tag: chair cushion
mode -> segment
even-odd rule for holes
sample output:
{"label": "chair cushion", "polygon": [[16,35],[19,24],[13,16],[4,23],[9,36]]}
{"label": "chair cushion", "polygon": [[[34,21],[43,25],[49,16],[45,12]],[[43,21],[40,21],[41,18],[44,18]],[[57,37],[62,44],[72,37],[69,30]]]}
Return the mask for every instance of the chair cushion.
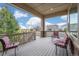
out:
{"label": "chair cushion", "polygon": [[57,42],[59,43],[56,43],[54,44],[62,47],[65,47],[65,43]]}
{"label": "chair cushion", "polygon": [[57,38],[54,38],[53,42],[56,43],[58,42],[65,43],[66,40]]}
{"label": "chair cushion", "polygon": [[8,37],[6,36],[5,36],[2,38],[4,42],[6,47],[10,46],[10,42]]}
{"label": "chair cushion", "polygon": [[53,42],[55,43],[53,44],[63,47],[67,46],[66,45],[67,40],[68,40],[66,35],[62,38],[54,38]]}
{"label": "chair cushion", "polygon": [[13,48],[19,45],[19,42],[18,42],[11,44],[8,36],[5,36],[2,38],[5,44],[5,48]]}
{"label": "chair cushion", "polygon": [[13,48],[18,46],[19,44],[19,42],[16,42],[16,43],[8,45],[8,46],[5,47],[7,48]]}
{"label": "chair cushion", "polygon": [[53,41],[56,42],[66,43],[67,39],[67,35],[63,36],[65,37],[58,38],[54,38]]}

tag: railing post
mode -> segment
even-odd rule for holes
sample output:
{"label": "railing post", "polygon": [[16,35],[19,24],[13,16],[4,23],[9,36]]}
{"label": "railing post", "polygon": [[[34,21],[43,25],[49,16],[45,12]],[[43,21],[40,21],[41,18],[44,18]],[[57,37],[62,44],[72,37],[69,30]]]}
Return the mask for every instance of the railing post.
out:
{"label": "railing post", "polygon": [[36,32],[34,32],[34,40],[36,40]]}

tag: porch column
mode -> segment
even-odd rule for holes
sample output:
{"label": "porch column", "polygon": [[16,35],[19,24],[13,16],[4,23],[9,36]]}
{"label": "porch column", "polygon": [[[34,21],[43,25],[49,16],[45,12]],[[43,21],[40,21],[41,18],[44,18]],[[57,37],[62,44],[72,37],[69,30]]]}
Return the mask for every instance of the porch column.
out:
{"label": "porch column", "polygon": [[67,28],[68,26],[68,32],[70,32],[70,10],[68,10],[67,21],[67,26],[68,24]]}
{"label": "porch column", "polygon": [[77,6],[78,18],[78,24],[77,22],[78,29],[77,27],[78,31],[78,39],[79,37],[79,4],[78,2]]}
{"label": "porch column", "polygon": [[70,32],[70,12],[72,5],[71,3],[68,9],[67,20],[68,28],[68,32]]}
{"label": "porch column", "polygon": [[41,37],[45,37],[45,21],[44,17],[42,18],[41,19]]}

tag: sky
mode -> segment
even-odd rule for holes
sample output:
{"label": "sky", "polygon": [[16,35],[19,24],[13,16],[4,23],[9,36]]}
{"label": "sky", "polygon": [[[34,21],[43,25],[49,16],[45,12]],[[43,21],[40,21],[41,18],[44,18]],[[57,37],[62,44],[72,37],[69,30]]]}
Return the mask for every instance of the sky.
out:
{"label": "sky", "polygon": [[[15,7],[9,4],[6,4],[0,3],[0,9],[5,6],[7,6],[8,10],[12,13],[15,18],[21,29],[27,29],[28,28],[29,29],[34,27],[41,26],[40,23],[41,23],[41,19],[39,17],[35,16],[28,12],[21,9]],[[45,19],[45,25],[49,25],[56,24],[59,26],[66,25],[67,23],[67,16],[65,15],[63,16],[61,16],[50,18]],[[78,21],[74,20],[76,18],[74,17],[78,15],[76,14],[75,14],[71,16],[72,20],[71,24],[72,23],[76,22],[75,23]]]}

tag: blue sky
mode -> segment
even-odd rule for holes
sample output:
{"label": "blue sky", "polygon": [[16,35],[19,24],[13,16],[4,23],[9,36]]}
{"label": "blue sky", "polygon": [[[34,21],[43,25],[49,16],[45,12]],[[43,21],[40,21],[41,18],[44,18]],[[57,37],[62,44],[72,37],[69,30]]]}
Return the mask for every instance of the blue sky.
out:
{"label": "blue sky", "polygon": [[66,22],[66,20],[64,20],[59,16],[57,17],[56,17],[45,19],[50,23],[56,24],[59,23]]}
{"label": "blue sky", "polygon": [[[5,6],[7,6],[9,11],[15,16],[16,20],[21,28],[26,29],[24,28],[29,28],[27,27],[31,25],[34,26],[41,24],[40,23],[40,18],[37,17],[33,15],[28,12],[18,8],[16,8],[9,4],[4,4],[0,3],[0,9]],[[67,19],[66,21],[67,16],[63,16],[59,17],[55,17],[46,19],[45,23],[48,24],[57,24],[61,25],[66,24]],[[73,22],[74,22],[74,21],[73,20]]]}

